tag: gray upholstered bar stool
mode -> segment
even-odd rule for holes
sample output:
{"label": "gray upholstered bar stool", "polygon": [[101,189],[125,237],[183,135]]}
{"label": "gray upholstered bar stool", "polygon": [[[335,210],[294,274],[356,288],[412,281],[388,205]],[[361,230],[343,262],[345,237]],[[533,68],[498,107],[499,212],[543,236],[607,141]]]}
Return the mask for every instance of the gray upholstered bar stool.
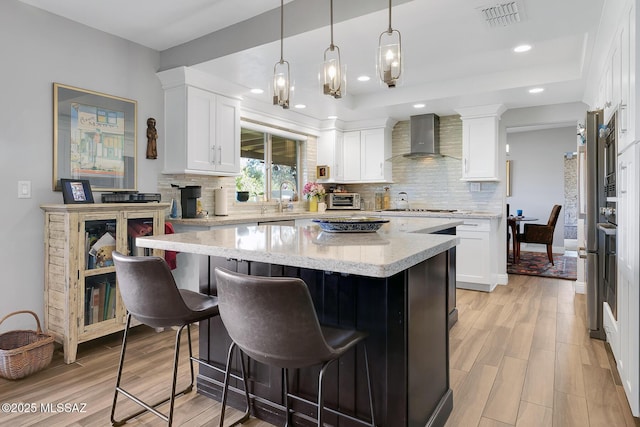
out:
{"label": "gray upholstered bar stool", "polygon": [[[306,282],[297,278],[252,276],[215,268],[220,315],[227,331],[233,342],[229,350],[228,364],[236,345],[247,356],[261,363],[284,369],[284,386],[283,395],[286,413],[286,426],[290,425],[291,411],[289,407],[289,397],[317,406],[317,426],[322,427],[323,410],[339,415],[369,426],[375,426],[371,381],[365,342],[366,333],[354,330],[320,326]],[[323,377],[328,366],[359,343],[363,345],[369,398],[371,423],[323,406]],[[288,370],[321,364],[318,382],[318,402],[312,402],[288,392]],[[220,426],[223,426],[228,384],[229,366],[227,366],[223,393]],[[245,390],[247,402],[249,397],[245,380]]]}
{"label": "gray upholstered bar stool", "polygon": [[[190,392],[194,383],[194,361],[208,366],[219,371],[224,371],[201,360],[193,357],[190,329],[192,323],[208,319],[219,314],[217,297],[178,288],[167,264],[163,258],[152,256],[133,257],[113,251],[113,256],[120,293],[128,313],[124,333],[111,414],[112,425],[121,425],[131,419],[148,411],[156,415],[168,423],[168,427],[172,425],[175,397]],[[120,386],[126,349],[128,333],[132,317],[144,324],[154,328],[177,327],[174,355],[171,393],[169,397],[154,404],[149,404]],[[176,393],[181,331],[187,329],[191,382],[185,389]],[[141,405],[143,409],[120,420],[115,420],[115,413],[119,393]],[[158,411],[157,407],[169,401],[169,411],[166,415]],[[249,413],[245,412],[242,421],[249,419]]]}

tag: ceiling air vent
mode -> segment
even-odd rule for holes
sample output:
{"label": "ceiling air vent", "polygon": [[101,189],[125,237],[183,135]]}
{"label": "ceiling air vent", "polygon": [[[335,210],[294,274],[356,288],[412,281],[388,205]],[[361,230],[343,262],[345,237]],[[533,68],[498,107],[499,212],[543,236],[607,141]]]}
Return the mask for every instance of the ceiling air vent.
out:
{"label": "ceiling air vent", "polygon": [[490,27],[505,26],[512,25],[521,22],[521,14],[517,2],[508,2],[495,5],[479,8],[485,20]]}

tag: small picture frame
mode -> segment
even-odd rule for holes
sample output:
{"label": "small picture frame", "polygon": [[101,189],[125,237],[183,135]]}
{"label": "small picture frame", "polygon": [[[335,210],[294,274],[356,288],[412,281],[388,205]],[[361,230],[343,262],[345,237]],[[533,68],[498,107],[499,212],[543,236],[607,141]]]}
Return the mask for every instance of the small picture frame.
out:
{"label": "small picture frame", "polygon": [[329,166],[325,165],[318,165],[316,171],[317,179],[328,179],[330,176],[330,170]]}
{"label": "small picture frame", "polygon": [[75,179],[60,179],[60,185],[62,189],[64,204],[69,204],[94,203],[91,187],[89,180]]}

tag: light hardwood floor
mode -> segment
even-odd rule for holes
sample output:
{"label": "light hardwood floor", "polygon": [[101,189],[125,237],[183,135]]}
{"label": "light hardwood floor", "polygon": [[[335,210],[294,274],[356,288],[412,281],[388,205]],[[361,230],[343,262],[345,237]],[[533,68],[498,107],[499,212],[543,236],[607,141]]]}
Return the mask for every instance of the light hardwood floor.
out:
{"label": "light hardwood floor", "polygon": [[628,427],[640,425],[632,416],[610,351],[603,341],[590,339],[586,327],[585,295],[574,294],[573,281],[517,275],[510,275],[508,286],[499,286],[491,293],[457,290],[459,321],[450,331],[450,355],[451,384],[454,395],[454,408],[446,427],[504,427],[508,426],[527,427],[597,427]]}
{"label": "light hardwood floor", "polygon": [[[585,331],[585,295],[575,295],[570,281],[512,275],[508,286],[500,286],[492,293],[458,290],[459,322],[451,329],[451,383],[454,394],[454,408],[446,427],[541,427],[604,426],[608,427],[639,426],[638,420],[632,417],[610,353],[602,341],[590,339]],[[116,334],[80,345],[77,363],[64,365],[60,351],[56,351],[52,366],[19,382],[0,379],[0,403],[34,403],[38,409],[35,414],[0,413],[0,426],[108,426],[121,337]],[[174,332],[157,333],[142,326],[134,329],[128,349],[130,361],[125,379],[134,392],[146,392],[150,401],[167,393]],[[217,425],[220,404],[193,392],[177,399],[174,425],[195,427]],[[54,413],[41,411],[41,403],[86,404],[85,413]],[[163,424],[151,414],[128,422],[132,426],[155,426]],[[254,427],[270,427],[268,423],[253,419],[245,426]],[[133,405],[123,400],[118,412],[134,409]],[[233,412],[229,416],[235,418],[239,413]]]}

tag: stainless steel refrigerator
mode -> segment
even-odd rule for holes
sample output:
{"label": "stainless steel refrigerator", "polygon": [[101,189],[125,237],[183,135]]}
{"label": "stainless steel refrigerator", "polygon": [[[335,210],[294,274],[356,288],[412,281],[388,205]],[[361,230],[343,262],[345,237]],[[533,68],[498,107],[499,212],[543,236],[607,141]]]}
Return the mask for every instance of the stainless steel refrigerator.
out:
{"label": "stainless steel refrigerator", "polygon": [[588,112],[587,114],[584,132],[585,158],[585,194],[586,198],[584,227],[586,256],[586,276],[587,318],[589,333],[592,338],[606,339],[603,324],[603,310],[604,292],[600,277],[599,233],[597,224],[603,222],[600,213],[600,206],[604,205],[605,200],[604,187],[604,160],[602,150],[602,142],[598,132],[603,124],[604,114],[602,110]]}

